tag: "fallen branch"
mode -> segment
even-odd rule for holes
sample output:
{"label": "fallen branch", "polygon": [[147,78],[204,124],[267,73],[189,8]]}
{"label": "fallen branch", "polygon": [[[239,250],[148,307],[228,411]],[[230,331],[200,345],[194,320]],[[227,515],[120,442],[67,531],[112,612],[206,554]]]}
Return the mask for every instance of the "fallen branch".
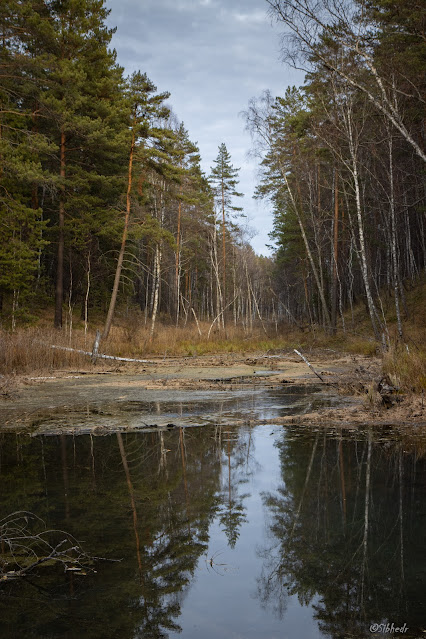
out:
{"label": "fallen branch", "polygon": [[[48,563],[61,564],[66,571],[71,570],[86,574],[86,571],[93,571],[92,564],[95,558],[87,554],[73,536],[66,532],[59,530],[48,530],[43,520],[33,513],[25,511],[17,511],[0,520],[0,585],[9,580],[25,576],[39,566]],[[52,537],[62,536],[61,540],[52,545]]]}
{"label": "fallen branch", "polygon": [[[148,364],[157,364],[158,362],[150,360],[139,359],[127,358],[97,353],[95,358],[107,359],[116,361],[131,362],[141,363]],[[73,348],[55,345],[51,345],[51,348],[55,349],[64,350],[69,352],[73,352],[89,356],[93,359],[93,351],[91,352]]]}
{"label": "fallen branch", "polygon": [[293,349],[296,354],[300,356],[303,360],[313,372],[322,382],[326,382],[325,381],[321,375],[315,371],[315,370],[308,360],[297,350],[295,349]]}

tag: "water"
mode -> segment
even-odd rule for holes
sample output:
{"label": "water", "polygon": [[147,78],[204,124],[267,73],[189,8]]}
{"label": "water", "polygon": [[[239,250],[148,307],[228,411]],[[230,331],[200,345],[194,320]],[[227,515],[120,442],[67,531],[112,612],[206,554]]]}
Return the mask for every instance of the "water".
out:
{"label": "water", "polygon": [[264,386],[257,385],[254,378],[239,379],[235,386],[226,380],[229,386],[228,390],[144,389],[140,377],[132,380],[114,379],[110,376],[100,381],[91,379],[85,386],[84,380],[78,379],[71,383],[67,380],[55,384],[54,393],[47,385],[42,392],[36,387],[30,387],[18,401],[0,404],[0,422],[5,430],[15,430],[25,425],[32,434],[91,433],[103,434],[123,429],[137,431],[142,429],[164,427],[171,424],[181,426],[218,424],[278,417],[312,411],[321,406],[331,406],[342,403],[341,396],[330,394],[325,395],[320,386],[310,386],[294,384],[266,390]]}
{"label": "water", "polygon": [[[40,543],[33,538],[38,533],[53,546],[72,535],[76,538],[65,544],[85,551],[76,570],[65,570],[63,563],[47,562],[24,577],[0,581],[0,637],[5,638],[156,638],[303,639],[371,637],[370,625],[383,623],[409,627],[403,637],[424,637],[426,577],[426,484],[425,441],[420,436],[414,440],[390,431],[332,431],[297,427],[232,425],[232,406],[228,405],[220,424],[166,428],[137,432],[73,435],[4,434],[0,436],[0,519],[19,510],[37,514],[39,520],[29,515],[18,522],[40,557]],[[248,409],[268,416],[287,413],[293,404],[298,413],[318,400],[308,396],[255,392],[238,397],[234,409],[241,417]],[[117,411],[116,420],[142,409],[128,404]],[[24,568],[30,561],[14,540],[16,559]],[[184,408],[168,404],[169,415],[184,417]],[[3,571],[17,568],[3,546],[10,563]],[[196,420],[205,416],[200,402]]]}

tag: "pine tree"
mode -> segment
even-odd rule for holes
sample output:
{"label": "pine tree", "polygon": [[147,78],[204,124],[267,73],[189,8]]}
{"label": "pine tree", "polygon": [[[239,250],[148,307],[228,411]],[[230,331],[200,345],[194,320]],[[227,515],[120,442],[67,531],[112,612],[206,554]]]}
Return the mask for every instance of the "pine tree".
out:
{"label": "pine tree", "polygon": [[237,192],[236,187],[238,184],[238,173],[240,169],[234,167],[231,163],[231,157],[224,142],[219,147],[219,152],[210,173],[209,180],[214,191],[216,204],[221,213],[222,233],[222,259],[223,263],[222,268],[223,306],[222,312],[225,310],[226,304],[226,235],[227,217],[234,215],[238,212],[242,212],[242,208],[232,204],[235,197],[243,197],[242,193]]}
{"label": "pine tree", "polygon": [[43,238],[46,226],[36,194],[39,187],[45,188],[52,183],[51,177],[43,170],[40,160],[40,155],[56,150],[38,131],[37,114],[32,77],[33,61],[22,46],[22,35],[24,31],[23,6],[13,0],[9,0],[0,7],[0,226],[2,233],[2,243],[0,247],[0,312],[5,295],[12,297],[12,328],[14,328],[19,309],[25,312],[26,303],[34,291],[33,283],[36,273],[40,274],[39,263],[41,249],[47,243]]}
{"label": "pine tree", "polygon": [[136,71],[130,78],[128,82],[127,96],[130,114],[130,124],[131,136],[128,160],[128,166],[125,216],[121,244],[116,267],[113,287],[108,312],[102,337],[107,340],[111,326],[114,314],[129,229],[131,206],[131,198],[133,179],[133,167],[134,163],[145,156],[147,141],[153,134],[152,124],[158,118],[168,114],[168,110],[162,103],[169,97],[169,93],[156,94],[156,87],[146,75]]}
{"label": "pine tree", "polygon": [[51,205],[45,204],[45,211],[51,220],[51,238],[57,246],[55,276],[55,327],[62,326],[62,306],[64,295],[64,269],[65,253],[71,256],[73,235],[81,246],[82,237],[101,231],[93,221],[112,203],[109,199],[117,185],[115,175],[120,175],[121,158],[114,147],[121,148],[117,142],[124,132],[125,122],[122,115],[121,69],[116,65],[114,53],[108,50],[113,31],[104,25],[108,13],[102,0],[56,0],[48,4],[35,0],[26,4],[24,47],[33,64],[33,83],[37,90],[37,110],[40,114],[39,129],[50,142],[59,148],[56,156],[44,155],[43,166],[57,176],[57,189]]}

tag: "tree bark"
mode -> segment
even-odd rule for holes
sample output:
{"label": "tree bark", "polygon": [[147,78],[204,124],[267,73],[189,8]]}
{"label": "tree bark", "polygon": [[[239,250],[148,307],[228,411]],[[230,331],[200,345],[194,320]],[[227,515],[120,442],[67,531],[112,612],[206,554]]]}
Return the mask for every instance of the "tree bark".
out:
{"label": "tree bark", "polygon": [[336,333],[337,317],[337,284],[338,252],[338,234],[339,212],[339,206],[338,177],[338,173],[336,168],[335,173],[334,196],[334,212],[333,235],[333,257],[332,280],[332,296],[331,319],[333,333]]}
{"label": "tree bark", "polygon": [[54,326],[61,329],[63,320],[62,315],[63,291],[64,255],[64,234],[65,212],[65,186],[64,182],[66,175],[66,134],[62,127],[60,141],[60,176],[62,183],[60,189],[58,232],[57,263],[56,278],[55,301],[55,311]]}
{"label": "tree bark", "polygon": [[[223,306],[226,307],[226,226],[225,205],[224,184],[222,180],[222,241],[223,275],[223,284],[222,288],[223,300]],[[225,328],[225,314],[223,314],[222,319],[223,328]]]}
{"label": "tree bark", "polygon": [[135,132],[133,126],[129,159],[128,172],[128,180],[126,200],[126,210],[121,245],[116,269],[115,276],[111,298],[107,316],[103,333],[102,339],[106,340],[109,334],[114,314],[117,297],[121,274],[125,250],[128,233],[131,203],[132,169],[135,145]]}
{"label": "tree bark", "polygon": [[159,299],[160,282],[161,276],[161,259],[162,255],[161,248],[157,243],[156,247],[154,267],[154,294],[152,315],[151,319],[151,323],[150,336],[149,340],[151,343],[154,335],[155,325],[157,315]]}
{"label": "tree bark", "polygon": [[358,226],[358,233],[360,246],[361,266],[362,275],[367,301],[367,305],[373,330],[376,340],[379,340],[380,336],[376,320],[377,313],[370,287],[369,279],[368,266],[366,253],[362,212],[361,199],[359,184],[359,180],[357,160],[352,128],[351,116],[348,110],[348,117],[347,121],[349,142],[352,165],[352,174],[354,181],[356,206]]}
{"label": "tree bark", "polygon": [[281,168],[281,173],[284,179],[297,219],[305,246],[307,254],[318,290],[322,306],[323,312],[327,327],[332,326],[323,288],[321,284],[317,269],[312,255],[299,209],[289,184],[285,170]]}
{"label": "tree bark", "polygon": [[397,254],[396,224],[395,205],[394,183],[393,164],[393,147],[391,135],[389,131],[389,167],[390,189],[390,195],[391,239],[391,246],[393,273],[393,278],[394,298],[398,333],[400,338],[403,338],[403,333],[400,309],[399,300],[399,276]]}
{"label": "tree bark", "polygon": [[178,210],[177,231],[176,244],[175,269],[175,284],[176,306],[176,325],[177,327],[179,322],[180,308],[180,246],[181,224],[181,201],[179,201]]}

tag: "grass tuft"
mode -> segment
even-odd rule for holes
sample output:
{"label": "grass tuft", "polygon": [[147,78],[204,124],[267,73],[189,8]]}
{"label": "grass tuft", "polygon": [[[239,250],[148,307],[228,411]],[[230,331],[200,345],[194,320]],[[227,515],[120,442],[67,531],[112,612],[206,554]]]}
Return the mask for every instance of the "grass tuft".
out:
{"label": "grass tuft", "polygon": [[383,372],[388,375],[393,384],[399,387],[402,391],[419,393],[426,391],[426,351],[418,348],[413,348],[408,351],[405,345],[399,344],[391,348],[389,352],[385,354],[383,361]]}

